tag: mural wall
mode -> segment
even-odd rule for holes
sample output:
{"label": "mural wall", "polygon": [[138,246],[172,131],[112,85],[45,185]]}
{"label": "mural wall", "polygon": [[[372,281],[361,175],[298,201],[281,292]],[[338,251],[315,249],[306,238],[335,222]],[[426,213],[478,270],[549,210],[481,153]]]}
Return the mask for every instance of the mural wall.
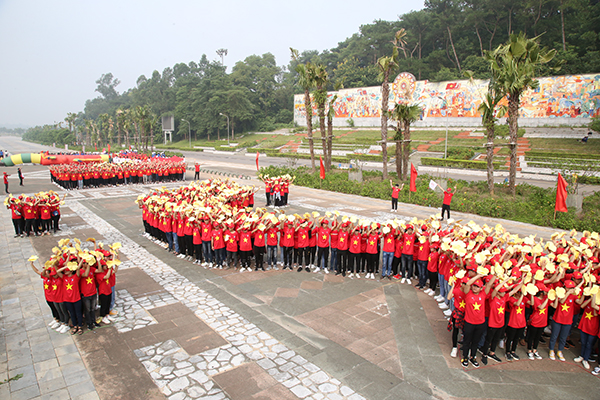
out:
{"label": "mural wall", "polygon": [[[526,91],[522,97],[520,112],[520,125],[525,126],[558,125],[584,125],[589,122],[589,118],[600,115],[600,74],[540,77],[538,89]],[[390,86],[389,108],[393,108],[395,104],[409,98],[411,103],[420,105],[424,110],[418,125],[439,126],[446,124],[466,126],[480,125],[481,118],[478,109],[487,90],[488,80],[440,82],[415,81],[411,74],[401,73]],[[352,119],[357,126],[378,126],[380,118],[381,87],[366,87],[362,88],[345,89],[328,93],[330,99],[337,94],[337,99],[333,105],[335,113],[334,122],[336,126],[347,125],[347,120]],[[300,125],[306,125],[306,114],[303,95],[294,95],[294,121]],[[317,115],[316,105],[313,101],[313,116]],[[505,98],[502,103],[508,104]]]}

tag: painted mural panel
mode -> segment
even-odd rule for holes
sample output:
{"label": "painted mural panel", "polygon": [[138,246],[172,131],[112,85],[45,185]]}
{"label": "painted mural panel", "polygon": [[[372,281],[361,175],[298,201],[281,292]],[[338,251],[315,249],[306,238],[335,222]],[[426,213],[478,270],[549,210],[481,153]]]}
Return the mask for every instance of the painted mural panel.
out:
{"label": "painted mural panel", "polygon": [[[521,99],[520,118],[589,118],[600,115],[600,74],[588,74],[539,78],[539,88],[525,92]],[[487,90],[488,80],[441,82],[416,81],[409,91],[400,92],[398,83],[390,83],[390,109],[408,95],[412,103],[421,105],[424,109],[422,119],[452,117],[480,117],[478,109]],[[329,93],[330,97],[335,93],[339,96],[334,104],[335,118],[346,119],[372,118],[380,116],[381,87],[366,87],[364,88],[343,89],[338,92]],[[295,95],[294,116],[295,121],[302,124],[305,119],[304,100],[303,95]],[[313,102],[313,115],[316,115],[316,108]]]}

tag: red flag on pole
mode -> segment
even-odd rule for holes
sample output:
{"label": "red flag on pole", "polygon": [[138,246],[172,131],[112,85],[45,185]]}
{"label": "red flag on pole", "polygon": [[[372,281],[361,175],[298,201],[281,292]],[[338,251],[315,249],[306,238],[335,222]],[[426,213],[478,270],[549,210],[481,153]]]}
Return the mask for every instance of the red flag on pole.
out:
{"label": "red flag on pole", "polygon": [[257,150],[256,157],[256,166],[258,172],[259,169],[259,153]]}
{"label": "red flag on pole", "polygon": [[557,189],[556,198],[555,211],[564,212],[569,212],[566,204],[567,192],[566,188],[568,184],[559,172],[558,176]]}
{"label": "red flag on pole", "polygon": [[320,155],[320,179],[325,179],[325,169],[322,157]]}
{"label": "red flag on pole", "polygon": [[411,162],[411,166],[410,185],[409,190],[412,192],[416,192],[416,179],[418,174],[416,169],[412,163]]}
{"label": "red flag on pole", "polygon": [[111,151],[111,146],[109,142],[108,147],[108,153],[112,152]]}

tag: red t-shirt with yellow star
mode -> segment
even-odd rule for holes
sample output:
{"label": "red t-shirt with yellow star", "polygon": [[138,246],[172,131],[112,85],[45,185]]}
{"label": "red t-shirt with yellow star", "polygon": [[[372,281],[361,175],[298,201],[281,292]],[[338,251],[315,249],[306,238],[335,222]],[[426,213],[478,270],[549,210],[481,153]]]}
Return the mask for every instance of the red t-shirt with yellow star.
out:
{"label": "red t-shirt with yellow star", "polygon": [[485,306],[487,295],[483,289],[476,295],[471,291],[465,295],[465,322],[476,325],[485,323]]}
{"label": "red t-shirt with yellow star", "polygon": [[414,253],[414,245],[416,237],[415,233],[410,234],[406,233],[404,233],[403,238],[403,242],[404,246],[403,247],[402,254],[409,255],[413,255]]}
{"label": "red t-shirt with yellow star", "polygon": [[[105,277],[108,272],[109,271],[103,271],[105,272],[97,273],[95,277],[98,287],[98,293],[104,295],[110,295],[112,292],[110,281],[110,276],[109,279],[105,279]],[[112,277],[112,273],[111,271],[111,275]]]}
{"label": "red t-shirt with yellow star", "polygon": [[350,242],[349,249],[350,253],[354,254],[358,254],[361,253],[361,235],[359,232],[355,232],[350,238]]}
{"label": "red t-shirt with yellow star", "polygon": [[267,246],[277,246],[278,242],[278,235],[279,229],[273,227],[268,229],[266,234],[267,236]]}
{"label": "red t-shirt with yellow star", "polygon": [[534,300],[533,310],[530,319],[530,323],[532,327],[538,328],[542,328],[547,326],[548,318],[548,304],[545,308],[541,309],[539,307],[545,300],[545,298],[540,298],[536,296]]}
{"label": "red t-shirt with yellow star", "polygon": [[251,233],[248,231],[242,231],[240,232],[239,233],[239,250],[242,251],[251,251],[252,249],[252,242]]}
{"label": "red t-shirt with yellow star", "polygon": [[380,235],[376,233],[373,233],[369,235],[368,234],[367,241],[366,253],[371,254],[377,254],[378,247],[378,243],[380,238]]}
{"label": "red t-shirt with yellow star", "polygon": [[290,225],[285,225],[283,229],[282,234],[280,241],[281,246],[286,247],[293,247],[294,245],[294,228]]}
{"label": "red t-shirt with yellow star", "polygon": [[309,243],[308,230],[308,228],[304,227],[297,229],[298,241],[298,248],[303,248],[308,247]]}
{"label": "red t-shirt with yellow star", "polygon": [[317,240],[317,246],[320,247],[324,248],[329,247],[331,229],[326,227],[319,227],[317,235],[318,235]]}
{"label": "red t-shirt with yellow star", "polygon": [[559,302],[556,310],[553,316],[553,320],[557,323],[565,325],[571,325],[573,321],[573,317],[574,313],[576,295],[572,294],[567,297],[564,303]]}
{"label": "red t-shirt with yellow star", "polygon": [[226,249],[226,251],[233,252],[237,252],[238,250],[238,239],[239,237],[238,232],[232,229],[233,230],[229,230],[225,231]]}
{"label": "red t-shirt with yellow star", "polygon": [[91,296],[96,295],[96,283],[94,277],[94,273],[97,269],[91,266],[89,273],[87,277],[81,277],[79,281],[79,285],[80,291],[83,297],[87,297]]}
{"label": "red t-shirt with yellow star", "polygon": [[453,295],[454,305],[455,309],[465,312],[466,303],[465,301],[465,297],[466,295],[462,290],[460,286],[456,286],[453,290]]}
{"label": "red t-shirt with yellow star", "polygon": [[41,276],[41,277],[43,281],[44,291],[45,297],[48,302],[54,302],[54,294],[56,290],[55,288],[53,291],[53,280],[52,278],[48,278]]}
{"label": "red t-shirt with yellow star", "polygon": [[490,310],[488,322],[488,326],[491,328],[499,328],[504,327],[505,323],[506,304],[506,300],[507,296],[505,295],[499,297],[495,296],[489,300],[489,304]]}
{"label": "red t-shirt with yellow star", "polygon": [[600,316],[594,315],[595,311],[589,303],[584,309],[582,316],[580,320],[578,328],[585,333],[593,336],[597,336],[599,332],[600,322]]}
{"label": "red t-shirt with yellow star", "polygon": [[510,306],[510,312],[508,326],[517,329],[526,327],[525,308],[525,304],[523,299],[519,305],[516,304],[518,299],[512,296],[510,296],[507,301]]}
{"label": "red t-shirt with yellow star", "polygon": [[74,274],[69,277],[65,275],[63,278],[63,302],[78,302],[81,298],[79,286],[79,276]]}

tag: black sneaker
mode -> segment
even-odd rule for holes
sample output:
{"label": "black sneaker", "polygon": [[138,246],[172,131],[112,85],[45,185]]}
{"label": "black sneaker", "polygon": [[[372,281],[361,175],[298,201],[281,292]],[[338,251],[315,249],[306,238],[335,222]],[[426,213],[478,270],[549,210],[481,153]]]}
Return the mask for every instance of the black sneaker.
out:
{"label": "black sneaker", "polygon": [[513,358],[511,353],[506,353],[506,360],[509,361],[513,361]]}
{"label": "black sneaker", "polygon": [[344,270],[342,273],[343,278],[344,277],[346,276],[346,272]]}
{"label": "black sneaker", "polygon": [[516,361],[520,360],[519,356],[517,356],[515,352],[512,352],[511,355],[513,359],[514,360],[518,360]]}
{"label": "black sneaker", "polygon": [[301,267],[299,267],[297,271],[298,272],[302,272],[303,268]]}
{"label": "black sneaker", "polygon": [[502,362],[502,360],[495,354],[488,354],[488,357],[492,359],[497,362]]}
{"label": "black sneaker", "polygon": [[481,362],[485,365],[487,365],[488,361],[487,356],[483,355],[481,358]]}
{"label": "black sneaker", "polygon": [[476,359],[475,357],[471,357],[470,360],[469,360],[472,365],[476,368],[478,368],[480,365]]}
{"label": "black sneaker", "polygon": [[463,359],[462,358],[461,363],[464,368],[468,367],[468,361],[467,359]]}
{"label": "black sneaker", "polygon": [[305,267],[305,271],[308,272],[310,272],[310,268],[309,267]]}

